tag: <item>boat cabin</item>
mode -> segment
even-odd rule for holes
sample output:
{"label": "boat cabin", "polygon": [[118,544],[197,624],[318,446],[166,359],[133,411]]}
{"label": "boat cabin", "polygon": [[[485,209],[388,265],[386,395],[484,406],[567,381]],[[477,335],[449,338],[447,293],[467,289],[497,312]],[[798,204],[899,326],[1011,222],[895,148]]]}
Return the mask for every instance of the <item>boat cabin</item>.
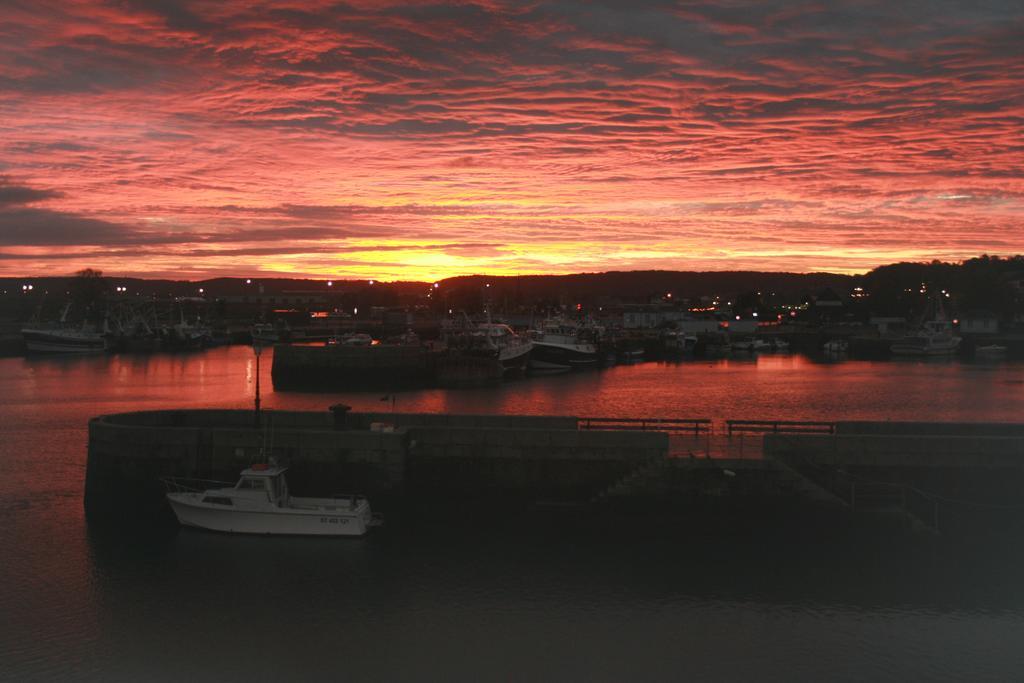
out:
{"label": "boat cabin", "polygon": [[288,468],[284,467],[258,464],[242,471],[240,478],[234,488],[207,490],[202,502],[234,506],[236,501],[244,501],[257,504],[269,504],[278,507],[288,505],[289,495],[287,481],[283,475]]}
{"label": "boat cabin", "polygon": [[287,468],[279,466],[255,464],[241,472],[240,478],[235,487],[235,494],[245,498],[254,497],[261,503],[265,500],[278,507],[288,504],[289,495],[287,481],[283,475]]}

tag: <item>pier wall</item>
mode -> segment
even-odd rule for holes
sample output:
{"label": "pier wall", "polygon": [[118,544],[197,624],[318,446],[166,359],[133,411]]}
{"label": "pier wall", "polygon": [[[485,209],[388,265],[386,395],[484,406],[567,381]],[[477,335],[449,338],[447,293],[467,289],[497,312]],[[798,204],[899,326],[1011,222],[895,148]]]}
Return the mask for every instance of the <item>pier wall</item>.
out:
{"label": "pier wall", "polygon": [[[290,464],[289,482],[298,496],[362,492],[380,500],[426,497],[496,500],[507,498],[574,501],[623,500],[684,503],[713,499],[756,504],[806,500],[863,501],[868,490],[920,495],[935,509],[952,501],[1017,505],[1024,482],[1024,424],[836,422],[833,433],[764,433],[762,457],[732,457],[729,448],[717,455],[671,449],[669,433],[653,427],[615,430],[581,429],[581,419],[569,416],[456,415],[377,412],[353,413],[337,405],[327,412],[274,411],[263,415],[263,427],[256,428],[251,410],[178,410],[139,412],[99,417],[90,421],[85,500],[87,512],[117,515],[166,511],[160,477],[190,477],[234,482],[240,470],[271,455]],[[760,438],[720,434],[719,440]]]}
{"label": "pier wall", "polygon": [[357,483],[362,491],[386,491],[401,488],[404,476],[407,435],[404,431],[334,430],[331,414],[303,413],[273,413],[273,427],[254,429],[251,411],[167,411],[104,416],[90,421],[85,496],[86,509],[93,512],[116,510],[126,500],[141,510],[162,506],[163,487],[160,477],[186,477],[235,482],[239,471],[251,463],[262,461],[266,452],[294,464],[293,479],[298,491],[327,495],[351,491]]}
{"label": "pier wall", "polygon": [[1024,425],[1005,424],[879,423],[837,423],[835,434],[766,434],[764,438],[765,456],[769,458],[796,457],[812,464],[836,466],[948,468],[972,468],[993,467],[1024,468]]}
{"label": "pier wall", "polygon": [[270,455],[290,463],[289,479],[292,490],[301,495],[327,495],[356,491],[372,495],[433,495],[437,493],[465,496],[516,495],[587,495],[651,459],[666,457],[669,437],[661,432],[580,431],[573,417],[469,415],[276,411],[264,414],[262,428],[254,428],[252,411],[208,410],[139,412],[99,417],[90,421],[85,503],[90,513],[118,513],[126,508],[153,511],[163,505],[162,476],[234,481],[241,469]]}

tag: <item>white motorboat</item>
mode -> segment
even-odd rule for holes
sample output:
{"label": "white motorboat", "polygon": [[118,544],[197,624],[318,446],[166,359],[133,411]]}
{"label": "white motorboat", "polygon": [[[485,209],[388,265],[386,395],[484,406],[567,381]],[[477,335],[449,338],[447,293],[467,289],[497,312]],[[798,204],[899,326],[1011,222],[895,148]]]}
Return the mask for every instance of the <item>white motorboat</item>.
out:
{"label": "white motorboat", "polygon": [[164,480],[172,490],[165,495],[181,525],[217,531],[256,534],[337,536],[362,536],[374,522],[368,499],[359,495],[346,495],[328,498],[291,497],[284,474],[287,468],[275,465],[256,464],[242,471],[239,481],[233,486],[194,491],[179,480],[169,479]]}
{"label": "white motorboat", "polygon": [[1008,350],[1006,346],[995,344],[988,344],[990,345],[977,346],[975,349],[975,355],[979,357],[984,357],[991,358],[1004,356]]}

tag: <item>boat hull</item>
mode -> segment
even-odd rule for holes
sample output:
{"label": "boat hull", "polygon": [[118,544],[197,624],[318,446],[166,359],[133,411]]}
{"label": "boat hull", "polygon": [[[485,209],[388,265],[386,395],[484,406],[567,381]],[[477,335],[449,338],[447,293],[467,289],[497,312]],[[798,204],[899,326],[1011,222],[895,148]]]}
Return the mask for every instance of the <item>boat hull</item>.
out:
{"label": "boat hull", "polygon": [[528,366],[533,348],[533,344],[524,344],[516,347],[512,347],[500,350],[499,357],[504,373],[515,373],[523,371]]}
{"label": "boat hull", "polygon": [[896,355],[907,356],[935,356],[952,355],[957,352],[959,339],[954,342],[935,344],[918,344],[902,342],[894,343],[890,348],[891,352]]}
{"label": "boat hull", "polygon": [[103,353],[106,349],[106,340],[102,336],[80,335],[62,335],[44,331],[28,330],[23,330],[22,334],[27,350],[34,353]]}
{"label": "boat hull", "polygon": [[530,359],[530,370],[554,371],[596,366],[598,359],[597,347],[586,345],[575,346],[551,344],[535,341]]}
{"label": "boat hull", "polygon": [[168,494],[167,498],[181,525],[221,532],[268,535],[341,536],[360,536],[365,534],[369,525],[369,509],[343,510],[298,510],[287,508],[267,510],[249,510],[202,503],[190,494]]}

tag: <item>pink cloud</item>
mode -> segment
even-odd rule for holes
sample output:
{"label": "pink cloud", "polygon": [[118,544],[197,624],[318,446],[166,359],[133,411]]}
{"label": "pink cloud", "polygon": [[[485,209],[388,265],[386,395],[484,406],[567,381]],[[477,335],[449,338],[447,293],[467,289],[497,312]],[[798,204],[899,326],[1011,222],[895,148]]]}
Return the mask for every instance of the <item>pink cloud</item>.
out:
{"label": "pink cloud", "polygon": [[[259,268],[318,274],[335,262],[338,276],[376,265],[394,275],[538,269],[561,272],[629,267],[862,270],[898,258],[961,258],[985,252],[1023,252],[1024,65],[1019,50],[1024,14],[1012,6],[934,13],[923,2],[895,11],[852,3],[805,5],[798,13],[781,0],[743,11],[727,2],[688,4],[685,10],[620,8],[613,3],[462,3],[192,2],[157,5],[79,0],[0,9],[0,150],[9,195],[33,200],[0,207],[0,222],[17,235],[47,234],[61,246],[39,252],[24,244],[0,243],[0,273],[100,265],[111,272]],[[458,242],[505,245],[500,249],[436,248]],[[159,234],[163,251],[139,241]],[[377,259],[372,244],[396,258]]]}

